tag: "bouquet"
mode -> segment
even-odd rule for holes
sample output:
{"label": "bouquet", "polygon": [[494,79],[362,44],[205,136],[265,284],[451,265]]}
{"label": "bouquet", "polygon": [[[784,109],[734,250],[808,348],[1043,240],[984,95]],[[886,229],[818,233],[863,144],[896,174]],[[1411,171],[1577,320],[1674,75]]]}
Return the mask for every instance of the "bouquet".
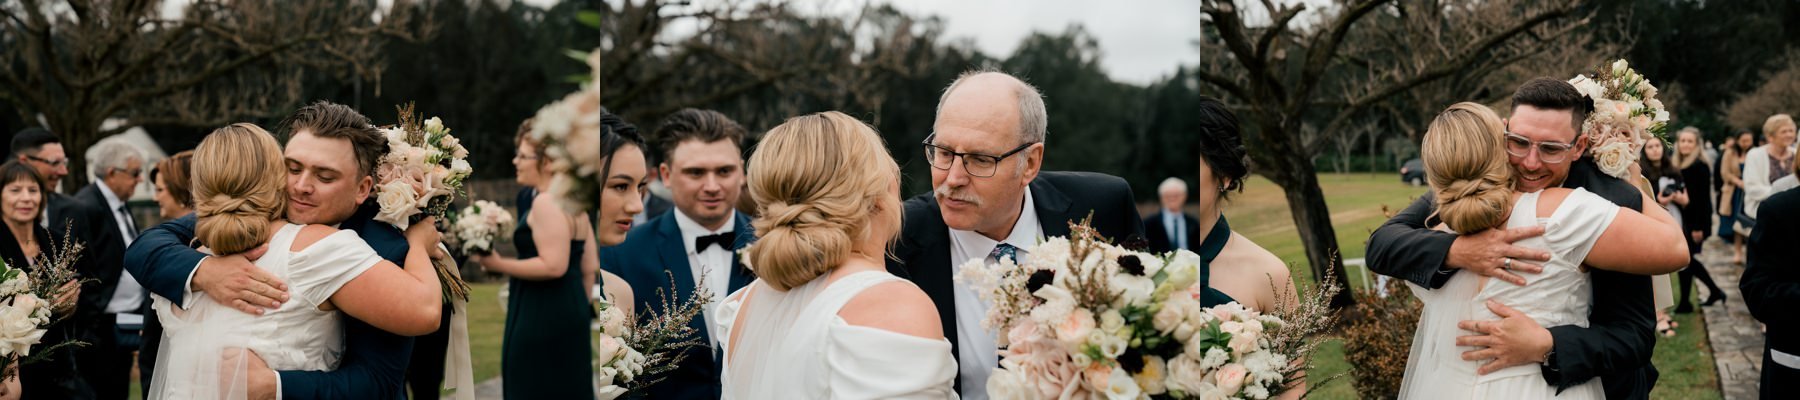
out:
{"label": "bouquet", "polygon": [[493,252],[493,244],[506,238],[504,233],[513,229],[515,221],[513,216],[493,201],[482,200],[475,202],[458,213],[448,237],[463,254],[485,254]]}
{"label": "bouquet", "polygon": [[1070,237],[1053,237],[1029,249],[1032,261],[1022,266],[1007,259],[990,266],[977,259],[964,266],[957,279],[978,292],[992,306],[983,321],[984,328],[999,332],[1000,366],[988,380],[989,395],[998,399],[1073,398],[1232,398],[1267,399],[1290,388],[1307,363],[1302,361],[1317,345],[1309,337],[1329,324],[1327,300],[1336,286],[1325,285],[1309,304],[1277,306],[1278,314],[1262,314],[1234,303],[1208,308],[1200,308],[1199,255],[1183,250],[1160,256],[1132,251],[1108,243],[1084,221],[1073,225]]}
{"label": "bouquet", "polygon": [[[468,152],[436,116],[421,122],[410,103],[399,107],[399,124],[381,129],[388,142],[388,152],[380,158],[376,172],[377,200],[380,209],[374,219],[389,223],[403,230],[427,216],[444,217],[457,193],[462,191],[463,182],[473,171],[467,160]],[[433,263],[443,287],[445,301],[455,298],[468,299],[469,285],[443,263]]]}
{"label": "bouquet", "polygon": [[590,87],[571,94],[565,98],[542,108],[534,117],[530,134],[533,140],[544,145],[549,168],[552,174],[549,192],[558,199],[563,209],[572,213],[586,212],[599,202],[599,173],[601,161],[601,132],[599,95],[596,87]]}
{"label": "bouquet", "polygon": [[1657,89],[1640,74],[1629,67],[1627,61],[1619,59],[1590,76],[1579,75],[1569,80],[1570,84],[1593,101],[1594,110],[1582,125],[1582,135],[1588,141],[1589,151],[1603,172],[1622,179],[1631,165],[1635,165],[1645,141],[1651,139],[1667,142],[1665,134],[1669,114],[1660,100],[1656,99]]}
{"label": "bouquet", "polygon": [[598,388],[597,400],[610,400],[625,394],[626,390],[622,385],[634,380],[643,373],[646,357],[641,353],[625,344],[620,338],[626,334],[625,327],[629,319],[621,309],[615,306],[608,300],[602,298],[594,303],[599,316],[597,322],[599,333],[593,336],[595,382]]}
{"label": "bouquet", "polygon": [[[598,400],[609,400],[657,383],[663,375],[674,370],[687,357],[687,347],[704,345],[706,339],[688,324],[712,302],[710,293],[700,291],[686,301],[678,304],[671,296],[675,288],[671,286],[667,291],[658,289],[664,312],[660,314],[645,311],[638,320],[596,290],[592,305],[598,317],[593,325],[594,334],[592,341],[596,394]],[[701,276],[699,284],[704,287],[705,277]]]}
{"label": "bouquet", "polygon": [[53,305],[47,299],[54,299],[64,294],[64,284],[75,279],[74,265],[84,247],[72,240],[66,234],[59,252],[43,252],[39,257],[36,268],[29,272],[10,267],[4,260],[0,260],[0,370],[0,380],[10,379],[18,373],[18,365],[40,361],[53,351],[64,346],[78,346],[84,343],[70,341],[58,344],[33,355],[32,346],[39,344],[50,325],[68,316],[53,315]]}

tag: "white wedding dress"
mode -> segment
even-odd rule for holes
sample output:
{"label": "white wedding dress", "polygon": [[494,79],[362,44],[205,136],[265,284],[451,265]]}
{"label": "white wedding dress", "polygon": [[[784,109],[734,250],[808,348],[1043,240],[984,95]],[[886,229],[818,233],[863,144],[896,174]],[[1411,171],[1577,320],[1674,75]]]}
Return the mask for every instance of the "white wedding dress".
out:
{"label": "white wedding dress", "polygon": [[338,231],[298,252],[289,251],[303,225],[286,224],[269,240],[267,253],[254,263],[288,284],[291,300],[261,316],[247,314],[208,298],[204,293],[192,293],[186,300],[187,308],[177,308],[166,298],[153,295],[153,305],[165,329],[149,396],[153,399],[246,399],[244,349],[252,350],[273,370],[329,371],[337,368],[344,346],[340,312],[319,309],[338,289],[382,260],[354,231]]}
{"label": "white wedding dress", "polygon": [[[842,306],[865,289],[882,283],[903,280],[884,271],[865,271],[844,276],[827,286],[823,277],[783,293],[757,280],[717,305],[714,328],[727,355],[722,375],[724,399],[956,399],[952,386],[957,370],[947,339],[932,340],[873,328],[850,325],[837,315]],[[733,328],[743,329],[733,349],[726,346]],[[745,313],[741,326],[731,326],[739,313]],[[754,293],[749,302],[741,301],[747,293]]]}
{"label": "white wedding dress", "polygon": [[1457,273],[1441,288],[1432,291],[1409,283],[1413,292],[1423,303],[1423,309],[1413,341],[1400,394],[1400,399],[1605,399],[1599,378],[1569,388],[1560,393],[1544,380],[1540,365],[1528,364],[1510,367],[1483,375],[1476,375],[1482,362],[1461,360],[1461,354],[1476,347],[1456,345],[1456,337],[1476,333],[1458,329],[1458,322],[1465,320],[1499,320],[1484,304],[1491,299],[1529,315],[1542,327],[1565,325],[1587,326],[1592,294],[1589,274],[1579,268],[1583,260],[1619,211],[1619,207],[1599,196],[1576,188],[1548,218],[1537,218],[1539,193],[1528,193],[1519,197],[1506,224],[1508,229],[1541,224],[1546,228],[1543,236],[1522,240],[1514,245],[1550,250],[1552,257],[1539,274],[1519,274],[1528,281],[1525,287],[1468,273]]}

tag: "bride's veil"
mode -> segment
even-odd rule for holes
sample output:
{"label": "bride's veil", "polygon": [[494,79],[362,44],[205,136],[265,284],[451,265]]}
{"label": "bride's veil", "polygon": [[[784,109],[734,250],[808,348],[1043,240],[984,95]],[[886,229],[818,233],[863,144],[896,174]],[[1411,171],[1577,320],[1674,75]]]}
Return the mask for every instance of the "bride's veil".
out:
{"label": "bride's veil", "polygon": [[194,293],[191,301],[194,306],[188,309],[180,309],[163,297],[153,295],[154,307],[165,327],[149,394],[149,399],[201,399],[242,400],[247,398],[247,360],[249,340],[253,335],[246,331],[254,316],[218,303],[201,293]]}

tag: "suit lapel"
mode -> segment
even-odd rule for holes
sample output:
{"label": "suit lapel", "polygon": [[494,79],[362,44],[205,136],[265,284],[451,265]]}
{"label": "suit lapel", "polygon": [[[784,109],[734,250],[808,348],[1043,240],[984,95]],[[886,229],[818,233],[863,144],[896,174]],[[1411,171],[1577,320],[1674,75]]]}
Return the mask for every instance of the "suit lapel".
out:
{"label": "suit lapel", "polygon": [[678,225],[673,218],[660,218],[661,224],[658,230],[660,237],[655,250],[660,262],[668,276],[672,276],[673,281],[667,283],[674,288],[677,301],[684,301],[694,295],[695,280],[688,259],[683,237]]}

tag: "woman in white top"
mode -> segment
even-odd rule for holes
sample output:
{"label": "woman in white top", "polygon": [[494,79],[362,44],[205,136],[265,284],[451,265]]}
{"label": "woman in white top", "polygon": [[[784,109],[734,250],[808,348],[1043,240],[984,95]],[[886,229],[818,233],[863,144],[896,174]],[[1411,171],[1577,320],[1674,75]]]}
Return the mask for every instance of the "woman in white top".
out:
{"label": "woman in white top", "polygon": [[839,112],[827,112],[793,118],[768,132],[750,159],[748,173],[749,192],[759,207],[754,224],[760,240],[748,249],[747,264],[760,278],[727,298],[718,308],[715,330],[727,338],[722,378],[724,399],[953,399],[952,383],[957,368],[931,299],[910,282],[887,273],[884,262],[887,246],[899,232],[902,209],[898,191],[898,168],[872,127]]}
{"label": "woman in white top", "polygon": [[[1767,118],[1762,130],[1767,144],[1749,150],[1745,155],[1743,177],[1745,196],[1743,212],[1754,221],[1761,203],[1776,192],[1772,186],[1773,182],[1789,174],[1794,170],[1795,158],[1791,147],[1796,138],[1796,123],[1789,114],[1778,114]],[[1746,234],[1750,231],[1745,229]]]}
{"label": "woman in white top", "polygon": [[150,397],[172,399],[245,399],[245,350],[252,351],[273,370],[334,370],[344,350],[340,311],[382,329],[402,335],[422,335],[438,329],[442,301],[439,283],[426,252],[439,241],[431,219],[415,223],[404,233],[410,247],[404,269],[383,259],[355,233],[320,225],[295,225],[284,220],[286,172],[282,150],[268,133],[252,124],[240,123],[215,130],[195,149],[191,173],[197,217],[195,237],[215,254],[239,254],[267,245],[267,252],[254,263],[288,284],[294,299],[258,317],[205,298],[205,293],[194,293],[180,309],[163,297],[154,297],[154,305],[165,331]]}
{"label": "woman in white top", "polygon": [[[1475,103],[1459,103],[1442,113],[1430,124],[1421,149],[1428,180],[1439,201],[1438,216],[1451,231],[1465,233],[1500,227],[1512,228],[1537,224],[1545,227],[1544,235],[1515,243],[1520,246],[1549,249],[1552,257],[1539,274],[1525,274],[1526,287],[1471,274],[1457,274],[1438,290],[1412,289],[1424,305],[1411,348],[1399,398],[1406,399],[1603,399],[1605,395],[1598,379],[1560,391],[1546,382],[1539,365],[1527,364],[1481,373],[1482,362],[1463,360],[1462,354],[1475,348],[1459,345],[1459,337],[1473,334],[1457,327],[1460,320],[1494,321],[1507,305],[1532,318],[1541,326],[1572,325],[1587,326],[1592,290],[1585,267],[1649,275],[1671,270],[1687,263],[1686,243],[1678,224],[1660,207],[1646,207],[1647,215],[1624,209],[1599,196],[1580,189],[1553,188],[1533,193],[1512,192],[1513,179],[1502,140],[1503,124],[1489,108]],[[1656,204],[1645,194],[1644,205]],[[1491,307],[1489,300],[1506,306]]]}

